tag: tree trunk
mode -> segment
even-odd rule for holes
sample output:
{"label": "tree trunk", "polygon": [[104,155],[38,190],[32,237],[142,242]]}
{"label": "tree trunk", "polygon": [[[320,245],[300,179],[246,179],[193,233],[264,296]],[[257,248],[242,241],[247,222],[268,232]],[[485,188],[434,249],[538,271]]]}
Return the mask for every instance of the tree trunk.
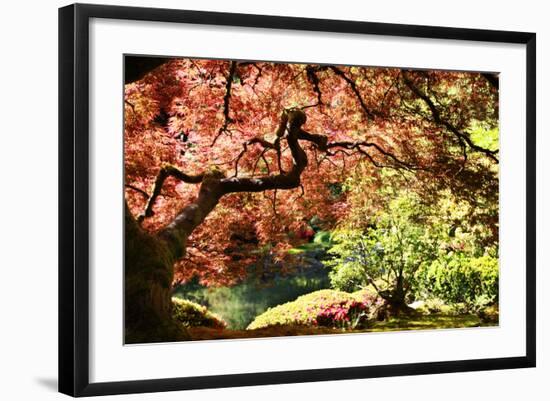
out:
{"label": "tree trunk", "polygon": [[416,312],[415,310],[407,305],[404,299],[389,297],[382,296],[384,303],[376,310],[375,315],[376,319],[380,321],[385,320],[391,317],[404,316],[402,315],[409,316],[415,314]]}
{"label": "tree trunk", "polygon": [[416,312],[413,308],[409,307],[406,302],[406,297],[407,291],[405,287],[403,278],[401,274],[396,280],[395,287],[390,291],[383,291],[378,294],[383,298],[384,302],[382,306],[378,308],[375,315],[376,315],[377,320],[385,320],[391,317],[404,315],[409,316]]}
{"label": "tree trunk", "polygon": [[176,261],[185,255],[187,240],[195,228],[200,225],[217,204],[222,194],[219,177],[215,173],[206,175],[203,179],[197,200],[185,207],[169,225],[155,235],[147,233],[141,229],[126,205],[125,218],[125,334],[127,343],[187,340],[185,329],[173,321],[171,315],[171,287],[174,275],[173,266]]}
{"label": "tree trunk", "polygon": [[125,343],[134,343],[166,341],[186,339],[186,332],[171,320],[171,301],[170,290],[173,277],[173,266],[174,260],[170,251],[163,241],[143,231],[139,226],[126,207],[125,218]]}

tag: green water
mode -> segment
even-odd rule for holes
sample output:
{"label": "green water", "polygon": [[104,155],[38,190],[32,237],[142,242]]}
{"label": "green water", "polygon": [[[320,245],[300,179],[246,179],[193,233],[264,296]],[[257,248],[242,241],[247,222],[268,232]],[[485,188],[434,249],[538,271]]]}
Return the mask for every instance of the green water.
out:
{"label": "green water", "polygon": [[276,269],[271,268],[266,271],[257,271],[251,270],[250,278],[239,284],[231,287],[207,288],[194,281],[178,287],[174,292],[174,296],[193,301],[207,307],[213,312],[219,315],[227,322],[230,329],[245,329],[256,317],[264,312],[269,308],[294,300],[300,296],[311,292],[330,287],[328,271],[321,262],[326,256],[326,250],[331,246],[330,239],[330,233],[325,231],[318,231],[312,242],[293,249],[289,253],[299,256],[299,262],[294,274],[283,276],[278,274]]}
{"label": "green water", "polygon": [[213,312],[221,316],[228,324],[228,328],[235,329],[244,329],[259,315],[271,307],[294,300],[301,295],[325,288],[329,288],[329,281],[327,271],[322,268],[311,269],[305,274],[299,274],[292,276],[275,277],[266,284],[252,279],[247,280],[242,283],[232,287],[207,288],[196,283],[191,283],[178,287],[175,291],[174,296],[190,300],[206,306]]}

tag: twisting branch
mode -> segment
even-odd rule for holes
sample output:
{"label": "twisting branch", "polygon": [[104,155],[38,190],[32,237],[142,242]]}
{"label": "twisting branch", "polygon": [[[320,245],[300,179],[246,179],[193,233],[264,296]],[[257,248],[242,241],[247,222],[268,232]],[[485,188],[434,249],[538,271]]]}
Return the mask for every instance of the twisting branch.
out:
{"label": "twisting branch", "polygon": [[364,142],[334,142],[327,145],[327,148],[342,147],[349,149],[355,149],[361,151],[363,147],[376,149],[380,153],[389,159],[390,159],[399,166],[411,170],[422,170],[423,168],[404,161],[399,158],[392,153],[385,150],[379,145],[375,143],[363,141]]}
{"label": "twisting branch", "polygon": [[[268,169],[267,175],[248,177],[227,177],[221,171],[217,170],[192,176],[186,174],[172,166],[166,166],[161,169],[155,183],[153,191],[143,214],[139,219],[151,216],[154,203],[166,178],[172,176],[185,182],[201,184],[197,198],[182,209],[173,221],[157,233],[168,245],[175,259],[185,254],[187,240],[195,228],[202,223],[224,195],[232,193],[245,192],[262,192],[272,190],[287,190],[301,187],[303,197],[303,188],[301,182],[301,176],[308,164],[308,159],[306,153],[300,144],[300,140],[309,141],[319,150],[323,152],[325,157],[335,155],[329,150],[334,148],[336,152],[346,153],[345,150],[353,150],[364,155],[375,164],[380,166],[363,147],[372,147],[395,162],[396,167],[404,167],[408,165],[376,144],[365,142],[342,142],[328,143],[327,136],[308,133],[301,128],[306,122],[306,114],[299,109],[286,110],[282,113],[280,123],[276,133],[277,139],[272,143],[261,138],[252,138],[243,148],[244,152],[249,144],[259,144],[265,149],[260,156]],[[281,171],[277,174],[271,174],[268,162],[265,158],[265,150],[281,148],[281,141],[285,141],[293,159],[292,168],[288,171]]]}
{"label": "twisting branch", "polygon": [[[368,142],[349,142],[341,141],[328,143],[328,136],[310,133],[300,128],[306,123],[306,114],[300,110],[287,110],[282,113],[281,120],[276,132],[276,140],[272,143],[260,137],[253,138],[243,144],[243,149],[235,160],[235,174],[228,179],[220,172],[215,176],[211,174],[188,175],[169,165],[163,167],[160,171],[155,182],[152,194],[143,213],[137,220],[140,221],[153,215],[153,207],[166,178],[171,176],[184,182],[193,183],[202,183],[198,197],[208,199],[209,207],[205,209],[212,208],[224,194],[239,192],[257,192],[280,189],[292,189],[300,186],[301,174],[307,165],[308,160],[305,152],[298,142],[302,139],[313,144],[316,148],[324,153],[324,158],[333,163],[327,156],[333,156],[338,153],[347,154],[345,150],[354,151],[363,155],[377,167],[384,167],[403,168],[413,170],[423,169],[402,160],[376,143]],[[238,166],[249,145],[258,144],[263,147],[260,157],[266,165],[269,174],[257,177],[238,177]],[[281,164],[281,142],[285,138],[294,162],[291,170],[287,172],[283,171]],[[275,150],[277,154],[280,174],[272,175],[265,154],[267,150]],[[364,148],[372,148],[393,162],[394,166],[378,163]],[[195,213],[191,203],[185,210],[186,220],[190,219],[188,215]],[[178,221],[176,220],[163,231],[169,231],[178,226]],[[186,232],[193,229],[196,225],[186,222]],[[254,173],[257,165],[258,160],[254,168]]]}
{"label": "twisting branch", "polygon": [[358,100],[362,108],[365,113],[370,119],[374,119],[375,117],[374,113],[368,108],[355,82],[350,78],[341,70],[335,66],[328,67],[337,75],[346,81],[354,93]]}
{"label": "twisting branch", "polygon": [[299,195],[293,200],[295,201],[301,198],[305,195],[305,190],[303,184],[300,184],[300,188],[301,190],[300,195]]}
{"label": "twisting branch", "polygon": [[[278,132],[284,132],[288,127],[288,134],[285,138],[294,161],[292,168],[289,172],[272,175],[268,174],[257,178],[245,178],[233,177],[227,178],[221,171],[214,171],[198,176],[193,176],[192,182],[201,182],[201,184],[197,198],[182,209],[173,221],[157,233],[158,237],[164,240],[171,252],[173,257],[177,259],[184,255],[188,238],[196,227],[200,225],[208,215],[216,206],[223,196],[230,193],[247,192],[261,192],[269,190],[290,189],[300,186],[300,177],[307,165],[308,161],[306,153],[299,145],[298,137],[300,128],[307,120],[304,112],[297,110],[284,112],[281,118],[281,124],[283,128]],[[158,195],[166,174],[161,172],[156,183],[154,192]],[[148,206],[145,215],[151,214],[154,200]]]}
{"label": "twisting branch", "polygon": [[278,216],[277,207],[276,209],[277,195],[277,189],[274,189],[273,193],[273,197],[269,197],[267,193],[268,192],[264,192],[264,197],[269,200],[273,213],[273,217],[277,217]]}
{"label": "twisting branch", "polygon": [[[243,143],[243,150],[239,154],[235,160],[235,172],[233,177],[238,177],[238,166],[241,159],[247,151],[249,145],[258,144],[264,148],[260,156],[260,157],[265,159],[264,157],[265,153],[268,149],[272,149],[276,151],[279,170],[282,174],[284,172],[282,168],[281,155],[281,151],[280,140],[284,135],[288,118],[284,112],[279,125],[276,132],[276,140],[272,143],[260,137],[256,137],[249,140]],[[258,162],[257,161],[254,167],[253,174],[254,175],[255,170]]]}
{"label": "twisting branch", "polygon": [[129,105],[131,109],[134,114],[137,112],[135,112],[135,108],[134,104],[129,101],[125,99],[125,101],[124,99],[125,104]]}
{"label": "twisting branch", "polygon": [[165,180],[169,177],[173,177],[181,181],[188,183],[201,183],[204,177],[204,174],[190,175],[184,173],[172,165],[165,165],[160,170],[155,181],[152,194],[149,198],[144,211],[137,219],[139,223],[146,217],[150,217],[154,215],[153,208],[156,200],[160,193]]}
{"label": "twisting branch", "polygon": [[319,86],[320,82],[320,81],[316,73],[318,71],[318,67],[315,67],[309,64],[306,68],[306,74],[308,81],[312,84],[314,92],[316,93],[317,99],[317,103],[313,105],[307,106],[304,108],[309,107],[313,107],[318,106],[323,104],[322,99],[322,94]]}
{"label": "twisting branch", "polygon": [[262,157],[267,149],[272,149],[276,150],[280,161],[280,144],[278,140],[273,143],[263,139],[264,138],[255,137],[243,143],[243,150],[239,154],[235,160],[235,172],[233,177],[238,177],[238,166],[241,159],[247,151],[249,145],[260,144],[264,148],[262,152]]}
{"label": "twisting branch", "polygon": [[255,77],[254,78],[254,83],[250,86],[255,92],[255,88],[258,83],[259,80],[263,73],[263,69],[256,63],[254,62],[242,62],[238,65],[242,67],[250,65],[254,67],[257,71],[257,73]]}
{"label": "twisting branch", "polygon": [[291,189],[299,186],[301,174],[307,165],[307,157],[305,152],[299,144],[300,127],[306,122],[306,114],[299,110],[291,110],[282,114],[280,124],[277,133],[277,138],[282,138],[287,127],[288,129],[288,134],[285,138],[294,161],[291,171],[280,173],[276,175],[269,175],[256,178],[242,178],[234,177],[222,179],[220,183],[222,188],[223,193],[244,192],[259,192],[267,190],[280,189]]}
{"label": "twisting branch", "polygon": [[404,161],[399,158],[392,153],[384,149],[379,145],[375,143],[366,141],[358,142],[340,141],[328,143],[328,137],[324,135],[312,134],[301,129],[300,128],[299,139],[310,141],[316,145],[318,149],[329,155],[335,155],[329,150],[333,148],[342,148],[350,150],[355,150],[364,155],[376,165],[371,155],[362,149],[363,147],[376,149],[380,153],[389,159],[391,159],[396,165],[395,167],[400,167],[412,170],[422,170],[423,168]]}
{"label": "twisting branch", "polygon": [[263,154],[262,153],[261,158],[264,163],[266,167],[266,169],[268,173],[268,175],[271,174],[271,170],[270,169],[268,160],[265,158],[265,154]]}
{"label": "twisting branch", "polygon": [[[256,160],[254,164],[254,166],[252,172],[252,176],[255,176],[256,170],[260,161],[260,160],[264,159],[265,161],[265,156],[264,156],[267,150],[268,149],[263,149],[259,156]],[[269,169],[268,165],[267,168]],[[267,164],[267,161],[266,162]]]}
{"label": "twisting branch", "polygon": [[139,193],[145,197],[147,199],[149,199],[149,197],[148,193],[141,189],[133,185],[129,184],[125,184],[125,188],[126,187],[135,191]]}
{"label": "twisting branch", "polygon": [[462,132],[447,120],[442,117],[440,112],[430,97],[419,89],[410,78],[406,72],[403,72],[403,78],[405,83],[410,90],[427,105],[435,123],[444,127],[452,133],[453,133],[462,145],[466,144],[473,150],[483,153],[497,163],[499,163],[499,159],[495,156],[498,152],[498,150],[490,150],[475,144],[471,139],[468,134]]}
{"label": "twisting branch", "polygon": [[218,138],[225,132],[227,132],[228,126],[229,124],[234,122],[232,118],[229,116],[230,110],[231,86],[232,88],[233,77],[235,73],[237,65],[237,61],[231,61],[228,74],[226,78],[226,87],[225,94],[223,100],[223,108],[224,122],[222,126],[219,130],[211,145],[214,146]]}

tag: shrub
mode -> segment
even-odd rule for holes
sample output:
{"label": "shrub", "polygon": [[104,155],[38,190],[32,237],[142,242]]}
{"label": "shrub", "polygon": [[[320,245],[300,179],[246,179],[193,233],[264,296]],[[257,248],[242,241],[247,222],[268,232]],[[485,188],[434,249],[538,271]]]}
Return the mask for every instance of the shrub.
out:
{"label": "shrub", "polygon": [[494,296],[489,296],[485,294],[481,294],[474,299],[472,303],[471,310],[476,313],[477,313],[495,304],[494,300]]}
{"label": "shrub", "polygon": [[468,314],[472,311],[466,304],[462,303],[448,304],[443,300],[439,298],[432,297],[422,301],[416,301],[410,305],[417,311],[423,314],[427,315],[434,314],[438,314],[458,316],[461,315]]}
{"label": "shrub", "polygon": [[356,300],[351,301],[343,301],[338,304],[329,305],[320,311],[317,316],[312,322],[313,325],[324,327],[343,328],[349,328],[353,329],[361,326],[365,326],[368,322],[369,308],[367,304]]}
{"label": "shrub", "polygon": [[323,262],[330,270],[331,287],[349,292],[381,279],[384,283],[380,290],[406,296],[414,281],[414,276],[420,265],[431,263],[437,256],[441,241],[440,237],[429,220],[429,216],[433,211],[425,207],[418,195],[410,191],[402,192],[389,194],[388,201],[379,211],[371,215],[365,214],[366,219],[357,227],[350,228],[345,226],[334,231],[332,237],[332,245],[328,252],[329,258]]}
{"label": "shrub", "polygon": [[[338,290],[351,292],[364,285],[365,285],[364,272],[364,268],[357,264],[350,264],[345,265],[337,263],[333,265],[329,275],[331,284],[331,287],[338,289]],[[330,262],[325,262],[328,267]]]}
{"label": "shrub", "polygon": [[209,311],[205,306],[186,300],[174,297],[172,300],[172,317],[186,327],[190,327],[199,326],[222,329],[226,327],[227,323],[219,316]]}
{"label": "shrub", "polygon": [[376,297],[369,292],[361,291],[352,294],[341,291],[325,289],[301,296],[295,300],[269,309],[258,317],[246,328],[250,330],[279,325],[297,325],[330,327],[353,328],[367,324],[369,312],[376,301]]}
{"label": "shrub", "polygon": [[472,310],[493,303],[498,303],[498,282],[499,276],[498,259],[487,255],[476,258],[472,258],[456,255],[445,260],[438,260],[417,273],[417,294],[428,294],[432,297],[439,298],[447,303],[457,304],[462,303]]}
{"label": "shrub", "polygon": [[429,298],[424,301],[422,301],[422,305],[418,306],[416,310],[422,313],[427,314],[446,312],[448,307],[442,299],[438,298]]}

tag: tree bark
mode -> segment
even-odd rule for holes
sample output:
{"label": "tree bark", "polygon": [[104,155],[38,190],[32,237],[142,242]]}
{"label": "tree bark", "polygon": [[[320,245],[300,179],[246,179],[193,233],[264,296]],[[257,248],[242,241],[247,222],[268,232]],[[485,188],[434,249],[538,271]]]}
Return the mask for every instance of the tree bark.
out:
{"label": "tree bark", "polygon": [[390,291],[378,291],[378,293],[384,301],[381,307],[379,307],[375,314],[377,320],[385,320],[391,317],[403,315],[410,315],[415,313],[415,310],[407,305],[406,301],[407,289],[406,290],[402,274],[396,280],[394,288]]}
{"label": "tree bark", "polygon": [[130,213],[126,204],[125,212],[125,343],[138,343],[177,340],[186,339],[186,332],[172,323],[171,318],[170,290],[173,277],[173,269],[174,259],[167,245],[158,238],[143,231]]}

